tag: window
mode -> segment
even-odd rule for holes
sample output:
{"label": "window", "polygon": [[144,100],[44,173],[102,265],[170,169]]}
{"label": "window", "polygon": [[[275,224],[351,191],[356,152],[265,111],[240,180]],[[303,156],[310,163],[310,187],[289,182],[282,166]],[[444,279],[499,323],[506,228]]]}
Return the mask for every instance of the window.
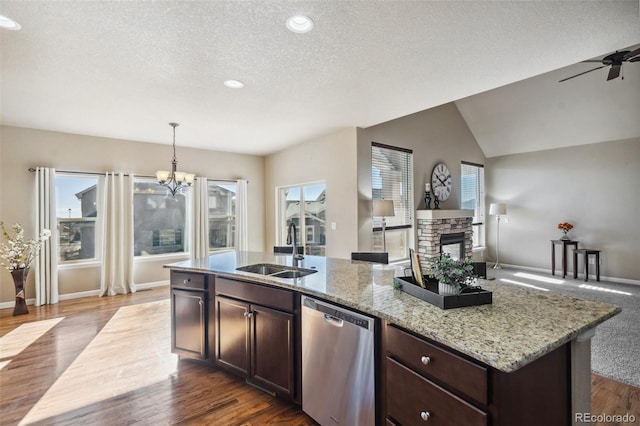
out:
{"label": "window", "polygon": [[461,165],[461,209],[465,209],[474,210],[473,224],[473,246],[478,247],[483,246],[485,242],[484,233],[484,213],[485,209],[484,190],[484,166],[463,161]]}
{"label": "window", "polygon": [[232,183],[209,181],[208,186],[209,227],[209,250],[215,250],[235,247],[236,235],[235,217],[236,213],[236,203],[237,185]]}
{"label": "window", "polygon": [[56,174],[55,180],[56,212],[58,232],[58,254],[60,264],[66,263],[96,260],[99,246],[97,239],[99,232],[96,228],[96,221],[98,217],[97,199],[98,189],[98,180],[96,176],[73,174],[75,175]]}
{"label": "window", "polygon": [[[380,144],[372,141],[372,157],[371,174],[372,186],[372,200],[394,200],[394,216],[386,218],[386,247],[389,254],[389,260],[396,260],[407,259],[410,239],[410,231],[413,226],[413,155],[411,150]],[[374,251],[383,251],[382,234],[382,217],[373,217]]]}
{"label": "window", "polygon": [[279,203],[278,208],[278,223],[279,231],[277,245],[286,245],[287,226],[292,222],[297,226],[297,240],[298,244],[305,247],[305,254],[324,256],[326,241],[326,183],[315,183],[310,184],[284,187],[278,188]]}
{"label": "window", "polygon": [[134,256],[142,256],[160,254],[182,253],[187,251],[186,243],[187,239],[186,231],[187,227],[186,194],[177,193],[173,199],[168,193],[167,189],[151,179],[145,180],[140,179],[134,181],[134,193],[133,197],[134,209]]}

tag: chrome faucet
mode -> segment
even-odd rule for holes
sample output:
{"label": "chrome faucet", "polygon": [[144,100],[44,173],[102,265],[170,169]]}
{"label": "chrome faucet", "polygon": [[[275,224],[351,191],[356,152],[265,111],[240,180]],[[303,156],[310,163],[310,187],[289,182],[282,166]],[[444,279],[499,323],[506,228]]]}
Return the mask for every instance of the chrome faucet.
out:
{"label": "chrome faucet", "polygon": [[287,235],[286,244],[292,244],[293,248],[293,259],[295,263],[295,261],[304,259],[303,255],[298,253],[296,233],[296,226],[292,221],[288,226],[287,231]]}

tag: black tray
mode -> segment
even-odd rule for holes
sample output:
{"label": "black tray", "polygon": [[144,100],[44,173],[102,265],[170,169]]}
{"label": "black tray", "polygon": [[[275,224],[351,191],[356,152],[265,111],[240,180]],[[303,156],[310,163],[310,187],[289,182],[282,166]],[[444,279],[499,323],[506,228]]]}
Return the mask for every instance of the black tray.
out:
{"label": "black tray", "polygon": [[482,289],[473,293],[465,293],[458,295],[442,295],[438,293],[438,282],[432,279],[427,279],[426,286],[428,287],[425,289],[416,284],[412,277],[394,277],[394,282],[400,290],[429,303],[437,306],[442,309],[448,309],[488,304],[492,304],[492,292]]}

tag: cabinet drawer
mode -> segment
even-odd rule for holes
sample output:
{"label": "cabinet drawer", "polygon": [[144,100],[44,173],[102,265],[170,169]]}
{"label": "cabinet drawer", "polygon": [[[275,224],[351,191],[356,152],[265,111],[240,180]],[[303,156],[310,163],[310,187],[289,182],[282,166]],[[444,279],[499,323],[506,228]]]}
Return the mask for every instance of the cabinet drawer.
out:
{"label": "cabinet drawer", "polygon": [[388,355],[396,359],[419,373],[436,379],[451,388],[456,390],[482,404],[487,406],[488,400],[488,375],[487,368],[467,360],[453,353],[403,331],[388,324],[386,328],[387,334],[386,349]]}
{"label": "cabinet drawer", "polygon": [[204,274],[190,273],[179,272],[171,271],[171,286],[174,287],[186,288],[201,289],[206,289],[206,277]]}
{"label": "cabinet drawer", "polygon": [[241,281],[230,280],[224,278],[216,277],[215,289],[217,294],[223,295],[258,304],[283,311],[294,312],[294,293],[288,290],[265,286],[260,284]]}
{"label": "cabinet drawer", "polygon": [[488,414],[482,411],[395,361],[387,356],[386,363],[387,387],[386,391],[387,397],[387,414],[393,421],[405,426],[425,423],[432,426],[445,425],[486,426],[488,422]]}

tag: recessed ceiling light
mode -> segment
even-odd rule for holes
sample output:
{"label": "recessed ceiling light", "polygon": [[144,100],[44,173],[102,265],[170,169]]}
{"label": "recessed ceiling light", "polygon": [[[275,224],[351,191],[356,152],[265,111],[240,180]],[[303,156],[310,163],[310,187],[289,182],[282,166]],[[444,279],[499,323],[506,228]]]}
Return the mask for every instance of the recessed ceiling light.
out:
{"label": "recessed ceiling light", "polygon": [[235,80],[226,80],[225,82],[224,80],[224,85],[230,88],[238,89],[244,87],[244,85],[241,81]]}
{"label": "recessed ceiling light", "polygon": [[297,33],[304,33],[308,32],[312,29],[314,24],[312,19],[306,16],[302,15],[297,15],[289,17],[286,21],[286,27],[291,31]]}
{"label": "recessed ceiling light", "polygon": [[21,26],[15,21],[5,16],[1,15],[0,16],[0,28],[11,30],[17,30],[21,29]]}

